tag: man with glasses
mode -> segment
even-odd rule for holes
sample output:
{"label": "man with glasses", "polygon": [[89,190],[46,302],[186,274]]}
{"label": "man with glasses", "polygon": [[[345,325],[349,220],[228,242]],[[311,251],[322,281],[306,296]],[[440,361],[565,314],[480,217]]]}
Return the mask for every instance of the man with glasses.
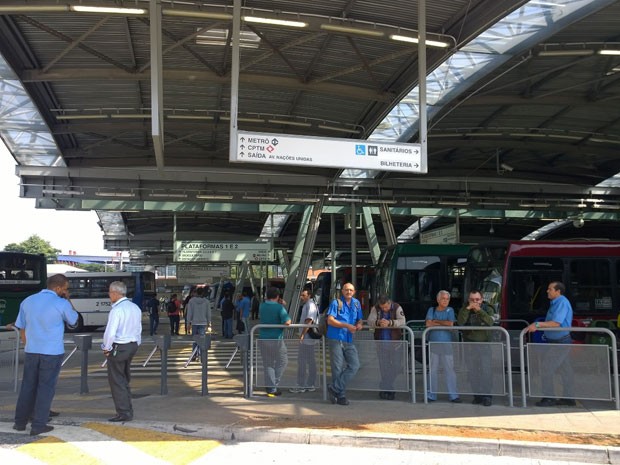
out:
{"label": "man with glasses", "polygon": [[[485,406],[492,406],[491,392],[493,383],[492,368],[492,354],[491,349],[486,343],[490,341],[491,332],[483,330],[462,331],[463,341],[473,343],[468,346],[466,361],[468,368],[468,377],[472,391],[474,395],[473,404],[481,404]],[[494,326],[493,311],[484,301],[480,291],[474,290],[469,293],[468,303],[462,307],[457,316],[457,326]]]}
{"label": "man with glasses", "polygon": [[124,422],[133,420],[133,411],[130,386],[130,370],[131,362],[140,345],[142,328],[141,323],[142,313],[140,308],[126,297],[127,289],[126,285],[120,281],[115,281],[110,284],[109,291],[110,300],[112,304],[103,338],[102,348],[104,355],[107,359],[107,367],[108,379],[117,415],[108,421],[115,422]]}
{"label": "man with glasses", "polygon": [[330,353],[332,383],[328,386],[329,398],[332,404],[349,405],[349,401],[346,397],[346,387],[348,383],[355,375],[359,369],[360,365],[357,349],[353,343],[353,334],[362,329],[362,313],[360,301],[354,298],[355,288],[352,283],[346,283],[342,289],[342,296],[338,299],[334,299],[327,310],[327,321],[328,327],[326,336]]}

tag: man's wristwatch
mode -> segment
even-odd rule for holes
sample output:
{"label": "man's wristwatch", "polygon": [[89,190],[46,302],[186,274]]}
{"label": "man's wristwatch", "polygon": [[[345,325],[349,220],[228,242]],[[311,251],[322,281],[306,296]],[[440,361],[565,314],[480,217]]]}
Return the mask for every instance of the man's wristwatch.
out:
{"label": "man's wristwatch", "polygon": [[536,328],[540,328],[539,322],[535,322],[534,324]]}

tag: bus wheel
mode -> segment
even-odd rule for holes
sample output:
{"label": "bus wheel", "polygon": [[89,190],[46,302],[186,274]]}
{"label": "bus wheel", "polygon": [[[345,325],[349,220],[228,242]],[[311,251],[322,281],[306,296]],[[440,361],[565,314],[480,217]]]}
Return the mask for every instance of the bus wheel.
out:
{"label": "bus wheel", "polygon": [[81,314],[78,314],[78,318],[77,323],[75,328],[69,328],[69,327],[65,325],[65,328],[66,332],[74,333],[78,333],[83,331],[84,329],[84,325],[83,318]]}

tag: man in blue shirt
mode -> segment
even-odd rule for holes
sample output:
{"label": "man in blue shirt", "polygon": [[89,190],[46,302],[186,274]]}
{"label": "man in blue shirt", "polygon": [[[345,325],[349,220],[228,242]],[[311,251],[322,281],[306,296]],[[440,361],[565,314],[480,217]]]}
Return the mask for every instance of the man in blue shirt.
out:
{"label": "man in blue shirt", "polygon": [[[569,357],[570,351],[568,347],[556,346],[558,347],[549,347],[544,356],[542,363],[543,374],[542,381],[542,390],[545,397],[535,404],[540,407],[546,407],[558,405],[576,406],[575,400],[570,398],[574,392],[574,375]],[[551,303],[544,322],[536,322],[528,325],[528,332],[534,332],[542,328],[568,328],[572,327],[573,313],[571,304],[565,296],[566,289],[563,283],[555,281],[548,284],[547,295]],[[572,344],[570,333],[567,329],[566,331],[545,331],[545,337],[548,344]],[[562,381],[564,395],[568,398],[554,399],[554,376],[559,371]]]}
{"label": "man in blue shirt", "polygon": [[237,305],[238,317],[243,322],[245,327],[243,332],[249,332],[250,327],[249,324],[249,319],[251,307],[251,301],[248,295],[248,291],[243,291],[242,296]]}
{"label": "man in blue shirt", "polygon": [[53,427],[47,424],[64,353],[64,344],[63,340],[65,324],[75,326],[78,320],[78,315],[68,300],[68,280],[64,275],[56,274],[47,279],[47,288],[25,299],[20,306],[20,310],[14,326],[25,331],[26,342],[23,378],[16,406],[14,430],[24,431],[29,418],[32,417],[31,436],[52,431]]}
{"label": "man in blue shirt", "polygon": [[362,329],[362,312],[359,300],[354,298],[355,288],[352,283],[346,283],[342,289],[342,297],[332,301],[327,311],[327,319],[328,327],[326,336],[330,352],[332,383],[328,388],[330,401],[334,404],[349,405],[349,401],[346,397],[346,387],[348,383],[355,375],[359,369],[360,365],[358,353],[353,341],[353,334]]}
{"label": "man in blue shirt", "polygon": [[131,362],[141,342],[142,327],[141,322],[141,309],[126,297],[127,289],[125,284],[120,281],[115,281],[110,284],[109,293],[112,306],[103,338],[102,348],[104,355],[107,359],[107,367],[108,379],[117,415],[108,421],[115,422],[131,421],[133,417],[133,411],[130,386],[130,370]]}
{"label": "man in blue shirt", "polygon": [[[437,399],[436,394],[438,386],[438,374],[440,365],[443,366],[444,374],[450,401],[453,403],[462,403],[457,391],[457,382],[454,367],[454,361],[452,343],[454,342],[453,337],[453,332],[446,330],[438,330],[428,332],[429,347],[430,349],[430,384],[428,390],[428,401],[434,401]],[[437,295],[437,305],[428,309],[425,322],[427,327],[431,327],[444,326],[449,327],[453,326],[456,320],[456,316],[453,308],[449,306],[451,296],[449,292],[445,290],[440,290]]]}
{"label": "man in blue shirt", "polygon": [[[265,328],[260,330],[260,339],[259,344],[264,372],[264,376],[266,388],[267,396],[272,397],[280,396],[281,392],[278,388],[279,382],[288,362],[287,351],[286,347],[283,341],[283,328]],[[282,305],[278,303],[279,291],[276,287],[272,287],[267,290],[266,297],[266,301],[261,304],[259,310],[260,324],[277,325],[291,325],[291,320],[286,310]]]}

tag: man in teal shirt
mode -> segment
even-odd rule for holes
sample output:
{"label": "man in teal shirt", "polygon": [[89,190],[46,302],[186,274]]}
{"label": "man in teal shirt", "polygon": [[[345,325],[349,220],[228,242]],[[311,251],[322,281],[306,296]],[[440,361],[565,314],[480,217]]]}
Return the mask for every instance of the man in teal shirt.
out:
{"label": "man in teal shirt", "polygon": [[[277,388],[288,361],[286,347],[283,341],[283,328],[264,328],[260,330],[260,339],[259,344],[264,371],[265,384],[268,397],[275,397],[281,395],[281,391]],[[266,301],[261,304],[259,310],[260,324],[279,325],[291,325],[291,320],[285,308],[278,302],[279,292],[278,288],[272,287],[267,290],[266,297]]]}

